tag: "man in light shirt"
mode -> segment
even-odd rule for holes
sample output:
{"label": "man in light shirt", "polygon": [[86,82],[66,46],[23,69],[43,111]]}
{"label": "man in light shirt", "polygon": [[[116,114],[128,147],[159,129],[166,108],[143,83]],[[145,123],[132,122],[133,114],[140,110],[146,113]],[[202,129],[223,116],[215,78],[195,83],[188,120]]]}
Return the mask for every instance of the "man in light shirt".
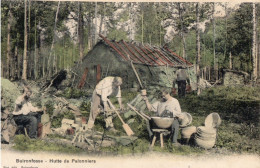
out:
{"label": "man in light shirt", "polygon": [[41,114],[43,114],[43,110],[33,106],[30,101],[30,98],[32,93],[26,86],[23,91],[23,95],[20,96],[16,99],[15,104],[15,108],[13,112],[13,117],[17,125],[24,125],[27,129],[29,138],[37,138],[37,132],[38,124],[40,123],[41,119]]}
{"label": "man in light shirt", "polygon": [[[179,123],[178,119],[180,119],[182,118],[182,114],[180,106],[179,101],[171,96],[170,95],[170,89],[165,88],[161,90],[162,101],[156,101],[155,103],[151,104],[149,102],[147,97],[145,95],[144,97],[148,110],[151,111],[155,112],[157,116],[162,117],[168,117],[175,118],[175,119],[171,127],[171,133],[173,134],[172,141],[173,145],[179,145],[179,143],[177,141],[179,130]],[[151,130],[151,127],[155,128],[155,124],[151,120],[147,122],[147,128],[150,138],[152,137],[153,133]]]}
{"label": "man in light shirt", "polygon": [[110,107],[108,103],[109,96],[116,96],[121,110],[123,108],[122,104],[121,95],[121,91],[120,86],[122,83],[122,78],[118,77],[106,77],[97,84],[93,93],[92,98],[90,114],[87,126],[87,128],[91,129],[94,125],[95,120],[98,115],[101,111],[100,106],[102,106],[104,110],[105,114],[105,116],[106,128],[111,131],[115,131],[114,126],[112,121],[113,115],[112,109]]}

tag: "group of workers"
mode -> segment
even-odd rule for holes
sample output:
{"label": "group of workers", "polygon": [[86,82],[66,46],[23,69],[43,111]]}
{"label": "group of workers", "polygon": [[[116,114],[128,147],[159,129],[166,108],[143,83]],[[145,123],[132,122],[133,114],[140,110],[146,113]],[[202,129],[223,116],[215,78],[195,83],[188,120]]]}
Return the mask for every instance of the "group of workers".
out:
{"label": "group of workers", "polygon": [[[89,118],[87,124],[87,129],[92,129],[96,118],[102,110],[104,112],[106,128],[110,131],[116,131],[113,124],[113,112],[112,108],[108,102],[110,96],[115,96],[117,99],[121,110],[124,108],[122,102],[120,85],[121,86],[123,82],[121,77],[106,77],[97,84],[94,90],[92,95],[91,108]],[[30,98],[33,92],[27,87],[25,87],[21,96],[16,99],[15,104],[15,108],[12,114],[14,120],[17,125],[25,125],[27,128],[29,138],[37,138],[37,131],[38,125],[41,120],[41,114],[43,114],[43,109],[35,108],[30,101]],[[165,116],[175,118],[175,119],[171,127],[169,128],[172,134],[172,144],[178,144],[177,140],[179,129],[179,122],[182,118],[182,114],[180,105],[178,100],[170,95],[171,90],[164,87],[161,91],[161,95],[162,99],[152,104],[148,100],[147,96],[143,96],[143,99],[145,102],[148,110],[155,112],[156,116],[165,117]],[[178,85],[178,96],[185,96],[185,93],[187,77],[186,73],[183,69],[177,70],[177,77],[176,81]],[[150,120],[147,124],[147,129],[150,139],[153,135],[152,129],[156,125]]]}

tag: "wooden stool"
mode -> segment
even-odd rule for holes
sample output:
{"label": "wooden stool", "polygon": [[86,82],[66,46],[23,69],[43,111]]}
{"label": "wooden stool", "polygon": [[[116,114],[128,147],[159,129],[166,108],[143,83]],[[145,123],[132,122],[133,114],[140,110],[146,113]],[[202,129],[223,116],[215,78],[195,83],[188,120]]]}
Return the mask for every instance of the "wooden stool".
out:
{"label": "wooden stool", "polygon": [[156,135],[159,134],[160,135],[160,139],[161,147],[162,149],[164,147],[163,138],[163,136],[170,134],[170,131],[169,131],[165,129],[152,129],[152,130],[154,134],[151,146],[152,148],[154,146],[156,139]]}

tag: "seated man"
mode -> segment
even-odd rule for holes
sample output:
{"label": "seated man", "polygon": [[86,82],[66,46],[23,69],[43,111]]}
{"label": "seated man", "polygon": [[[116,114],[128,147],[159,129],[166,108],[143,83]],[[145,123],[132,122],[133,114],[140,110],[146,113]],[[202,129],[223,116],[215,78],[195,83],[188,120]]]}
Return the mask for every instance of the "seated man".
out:
{"label": "seated man", "polygon": [[[166,88],[161,90],[162,101],[158,101],[152,104],[150,104],[147,97],[145,95],[144,97],[148,110],[151,111],[156,112],[158,117],[171,117],[175,118],[175,119],[170,129],[171,129],[171,134],[173,134],[172,141],[173,145],[177,145],[179,144],[177,141],[179,130],[179,123],[178,119],[180,118],[181,120],[182,116],[181,110],[180,106],[179,101],[171,96],[170,95],[170,89],[169,89]],[[148,123],[147,121],[147,128],[150,138],[152,137],[153,133],[151,130],[151,127],[154,127],[154,124],[151,119]]]}
{"label": "seated man", "polygon": [[40,123],[41,119],[41,115],[43,112],[43,110],[33,106],[29,100],[32,93],[26,86],[23,91],[23,95],[20,96],[16,99],[15,104],[15,108],[13,112],[13,117],[17,125],[22,125],[26,126],[28,132],[28,136],[31,138],[37,138],[37,132],[38,124]]}

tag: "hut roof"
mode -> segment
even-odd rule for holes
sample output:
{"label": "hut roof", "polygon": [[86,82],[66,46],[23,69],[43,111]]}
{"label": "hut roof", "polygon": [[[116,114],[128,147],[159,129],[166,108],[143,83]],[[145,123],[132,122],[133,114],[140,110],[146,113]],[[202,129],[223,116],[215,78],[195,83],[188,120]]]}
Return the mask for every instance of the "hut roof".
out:
{"label": "hut roof", "polygon": [[174,67],[185,66],[192,66],[192,64],[183,58],[179,56],[167,47],[157,47],[153,46],[134,43],[130,42],[126,42],[122,40],[118,41],[112,41],[107,39],[107,38],[100,34],[99,36],[103,39],[105,43],[118,53],[121,58],[125,61],[133,61],[133,63],[139,64],[143,64],[153,66],[161,66],[166,65]]}

